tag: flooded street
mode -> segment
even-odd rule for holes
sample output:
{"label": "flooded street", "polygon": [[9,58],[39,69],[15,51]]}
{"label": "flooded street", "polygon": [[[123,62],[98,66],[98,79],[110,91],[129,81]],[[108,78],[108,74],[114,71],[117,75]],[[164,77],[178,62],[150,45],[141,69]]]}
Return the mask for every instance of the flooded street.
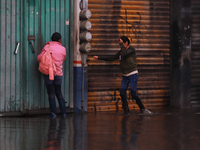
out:
{"label": "flooded street", "polygon": [[155,110],[153,115],[146,115],[140,114],[138,110],[132,110],[130,115],[125,115],[121,112],[101,112],[93,113],[75,114],[73,113],[67,114],[67,118],[63,119],[59,117],[55,119],[51,119],[44,115],[31,116],[25,117],[0,117],[0,150],[200,150],[200,109],[191,109],[181,110],[165,109],[163,110]]}

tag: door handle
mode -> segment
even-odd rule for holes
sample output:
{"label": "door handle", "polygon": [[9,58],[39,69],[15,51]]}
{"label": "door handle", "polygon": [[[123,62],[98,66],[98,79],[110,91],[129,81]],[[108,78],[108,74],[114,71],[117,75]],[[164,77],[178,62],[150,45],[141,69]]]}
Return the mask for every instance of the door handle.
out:
{"label": "door handle", "polygon": [[35,53],[35,49],[32,42],[30,40],[35,40],[35,36],[33,35],[29,35],[28,38],[29,42],[30,41],[29,44],[31,44],[33,50],[31,51],[34,53]]}
{"label": "door handle", "polygon": [[14,54],[17,54],[19,47],[20,43],[17,43],[17,44]]}
{"label": "door handle", "polygon": [[34,53],[35,53],[35,49],[32,42],[29,42],[29,44],[31,44],[33,50],[31,51]]}

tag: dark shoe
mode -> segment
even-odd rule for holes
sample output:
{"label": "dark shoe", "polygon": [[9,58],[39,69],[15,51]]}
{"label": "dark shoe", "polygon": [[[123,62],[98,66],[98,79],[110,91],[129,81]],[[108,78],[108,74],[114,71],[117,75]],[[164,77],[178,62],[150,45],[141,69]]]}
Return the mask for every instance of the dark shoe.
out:
{"label": "dark shoe", "polygon": [[124,113],[127,114],[131,113],[130,112],[129,108],[125,108],[127,109],[124,109]]}
{"label": "dark shoe", "polygon": [[60,110],[63,118],[67,117],[66,116],[66,113],[65,100],[60,100],[59,103]]}
{"label": "dark shoe", "polygon": [[66,113],[64,114],[62,114],[62,118],[66,118]]}
{"label": "dark shoe", "polygon": [[50,100],[49,103],[50,107],[51,115],[52,118],[56,118],[56,101],[54,100]]}
{"label": "dark shoe", "polygon": [[54,119],[57,117],[56,114],[55,115],[52,111],[51,114],[51,118]]}
{"label": "dark shoe", "polygon": [[129,114],[130,112],[128,105],[128,103],[122,103],[122,107],[124,111],[125,114]]}
{"label": "dark shoe", "polygon": [[147,109],[141,109],[141,112],[144,114],[154,114],[152,112]]}

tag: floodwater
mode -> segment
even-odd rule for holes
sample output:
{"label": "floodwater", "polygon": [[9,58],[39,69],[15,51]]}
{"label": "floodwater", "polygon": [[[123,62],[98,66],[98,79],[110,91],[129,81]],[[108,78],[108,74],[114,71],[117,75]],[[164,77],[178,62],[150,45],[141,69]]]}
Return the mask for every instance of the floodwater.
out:
{"label": "floodwater", "polygon": [[67,118],[63,119],[59,117],[55,119],[51,119],[44,115],[31,116],[25,117],[0,117],[0,150],[200,150],[200,109],[192,109],[176,110],[169,108],[171,109],[154,110],[154,115],[145,115],[141,114],[136,110],[132,110],[130,115],[124,115],[123,112],[102,112],[78,114],[73,113],[67,114]]}

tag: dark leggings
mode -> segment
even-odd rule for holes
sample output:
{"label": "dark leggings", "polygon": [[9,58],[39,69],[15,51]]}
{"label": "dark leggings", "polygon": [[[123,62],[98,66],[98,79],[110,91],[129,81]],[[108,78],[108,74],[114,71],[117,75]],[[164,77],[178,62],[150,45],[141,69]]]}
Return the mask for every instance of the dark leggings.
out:
{"label": "dark leggings", "polygon": [[61,90],[62,78],[62,76],[54,76],[54,80],[49,80],[49,76],[47,75],[43,75],[45,83],[45,84],[47,91],[49,99],[49,101],[55,100],[55,94],[56,96],[58,100],[58,101],[63,100],[64,100]]}

